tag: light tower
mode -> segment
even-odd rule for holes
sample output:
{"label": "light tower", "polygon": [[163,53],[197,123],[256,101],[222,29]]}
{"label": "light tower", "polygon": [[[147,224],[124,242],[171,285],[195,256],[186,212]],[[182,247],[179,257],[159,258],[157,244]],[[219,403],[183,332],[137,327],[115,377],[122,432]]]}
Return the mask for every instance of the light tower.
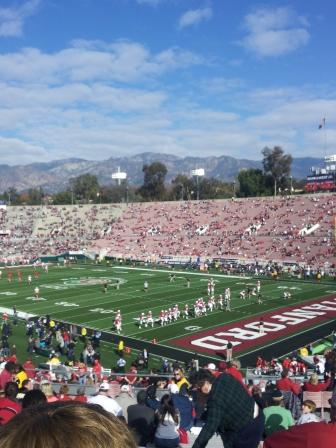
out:
{"label": "light tower", "polygon": [[126,188],[125,197],[126,195],[125,201],[126,199],[126,203],[128,206],[128,189],[127,178],[127,174],[126,172],[122,172],[120,171],[120,167],[118,167],[117,171],[113,173],[112,174],[111,178],[117,181],[117,185],[120,186],[122,180],[125,180]]}
{"label": "light tower", "polygon": [[127,174],[126,172],[122,172],[120,171],[120,167],[118,167],[117,171],[113,173],[112,174],[112,179],[114,179],[116,180],[118,185],[120,186],[121,182],[121,180],[125,180],[127,178]]}
{"label": "light tower", "polygon": [[199,177],[203,177],[205,174],[205,170],[202,168],[198,168],[193,170],[192,169],[191,174],[192,176],[196,177],[197,193],[197,201],[199,201]]}

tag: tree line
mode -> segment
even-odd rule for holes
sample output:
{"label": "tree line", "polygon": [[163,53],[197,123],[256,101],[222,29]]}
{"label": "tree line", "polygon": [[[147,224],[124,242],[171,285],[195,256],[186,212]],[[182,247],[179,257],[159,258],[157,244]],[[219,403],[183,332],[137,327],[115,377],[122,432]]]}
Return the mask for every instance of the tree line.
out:
{"label": "tree line", "polygon": [[18,192],[14,187],[4,191],[0,198],[9,205],[19,205],[23,204],[30,205],[53,204],[57,205],[83,203],[108,203],[129,202],[194,200],[198,197],[202,199],[216,199],[236,197],[245,197],[268,196],[279,194],[289,194],[298,189],[302,189],[304,182],[291,178],[291,172],[292,156],[284,153],[282,147],[276,146],[272,148],[265,147],[262,151],[263,157],[262,161],[263,169],[242,169],[233,182],[225,182],[215,178],[199,177],[198,179],[179,174],[168,184],[166,183],[167,167],[159,161],[143,166],[144,181],[140,187],[129,185],[125,179],[118,185],[100,185],[96,176],[91,174],[84,174],[70,179],[64,191],[60,191],[53,194],[46,194],[42,188],[31,188],[23,192]]}

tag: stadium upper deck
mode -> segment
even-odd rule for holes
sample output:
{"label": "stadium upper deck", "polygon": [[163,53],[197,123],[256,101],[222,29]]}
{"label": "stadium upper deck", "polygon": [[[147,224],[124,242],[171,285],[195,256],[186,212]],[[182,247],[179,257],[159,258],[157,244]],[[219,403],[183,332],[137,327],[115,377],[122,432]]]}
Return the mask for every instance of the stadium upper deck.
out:
{"label": "stadium upper deck", "polygon": [[314,266],[331,266],[336,263],[335,252],[335,195],[329,194],[316,195],[207,201],[135,203],[128,206],[112,204],[75,206],[11,207],[0,211],[1,255],[2,259],[31,259],[43,255],[59,254],[65,251],[89,250],[106,255],[139,259],[157,259],[163,256],[234,258],[241,260],[267,260],[302,263]]}

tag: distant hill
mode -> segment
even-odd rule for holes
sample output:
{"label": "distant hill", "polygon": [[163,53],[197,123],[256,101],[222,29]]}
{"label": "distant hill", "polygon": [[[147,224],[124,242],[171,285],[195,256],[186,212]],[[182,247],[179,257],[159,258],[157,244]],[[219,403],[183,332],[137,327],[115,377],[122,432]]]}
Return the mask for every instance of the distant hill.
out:
{"label": "distant hill", "polygon": [[[129,183],[135,185],[141,185],[143,181],[143,175],[142,168],[144,164],[150,164],[155,161],[159,161],[165,164],[168,170],[167,181],[169,182],[178,174],[190,175],[191,170],[197,168],[204,168],[206,177],[213,177],[225,181],[233,181],[241,169],[256,168],[262,169],[262,162],[245,159],[237,159],[229,156],[209,157],[179,157],[171,155],[149,152],[127,157],[112,157],[103,161],[92,161],[76,158],[72,158],[44,163],[36,163],[12,166],[6,165],[0,165],[0,192],[14,186],[19,192],[34,187],[41,187],[47,192],[55,192],[66,188],[69,179],[87,173],[96,175],[101,185],[111,184],[111,173],[116,171],[118,167],[127,172]],[[301,179],[305,178],[312,166],[322,166],[323,158],[294,158],[292,166],[292,174],[294,178]]]}

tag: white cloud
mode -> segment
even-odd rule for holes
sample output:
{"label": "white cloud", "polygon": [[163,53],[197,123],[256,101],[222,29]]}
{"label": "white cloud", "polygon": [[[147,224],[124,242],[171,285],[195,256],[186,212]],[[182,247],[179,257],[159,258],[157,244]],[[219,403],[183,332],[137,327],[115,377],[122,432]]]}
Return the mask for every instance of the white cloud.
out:
{"label": "white cloud", "polygon": [[17,138],[5,138],[0,136],[0,157],[3,163],[14,165],[22,165],[27,164],[32,162],[32,160],[46,161],[50,161],[50,156],[46,150],[41,146],[36,145]]}
{"label": "white cloud", "polygon": [[212,9],[208,7],[209,8],[198,9],[194,10],[190,10],[186,12],[180,17],[179,22],[179,28],[184,28],[190,26],[197,25],[201,22],[205,20],[209,20],[212,16]]}
{"label": "white cloud", "polygon": [[310,35],[307,29],[309,25],[305,18],[297,15],[291,8],[281,7],[283,8],[269,9],[263,8],[247,15],[244,19],[244,27],[247,33],[240,43],[248,50],[260,57],[279,56],[289,53],[296,50],[300,47],[306,45],[310,39]]}
{"label": "white cloud", "polygon": [[76,41],[74,46],[62,50],[54,54],[46,54],[35,48],[26,48],[18,53],[0,55],[0,78],[12,81],[33,81],[37,79],[41,82],[55,83],[67,81],[86,81],[99,80],[125,82],[133,82],[157,76],[175,69],[201,64],[202,60],[198,55],[178,48],[171,48],[153,55],[142,45],[134,42],[115,42],[108,45],[98,42]]}
{"label": "white cloud", "polygon": [[0,36],[9,37],[20,37],[23,33],[23,27],[26,19],[32,15],[35,14],[40,4],[41,0],[30,0],[25,2],[22,6],[14,8],[0,8]]}

